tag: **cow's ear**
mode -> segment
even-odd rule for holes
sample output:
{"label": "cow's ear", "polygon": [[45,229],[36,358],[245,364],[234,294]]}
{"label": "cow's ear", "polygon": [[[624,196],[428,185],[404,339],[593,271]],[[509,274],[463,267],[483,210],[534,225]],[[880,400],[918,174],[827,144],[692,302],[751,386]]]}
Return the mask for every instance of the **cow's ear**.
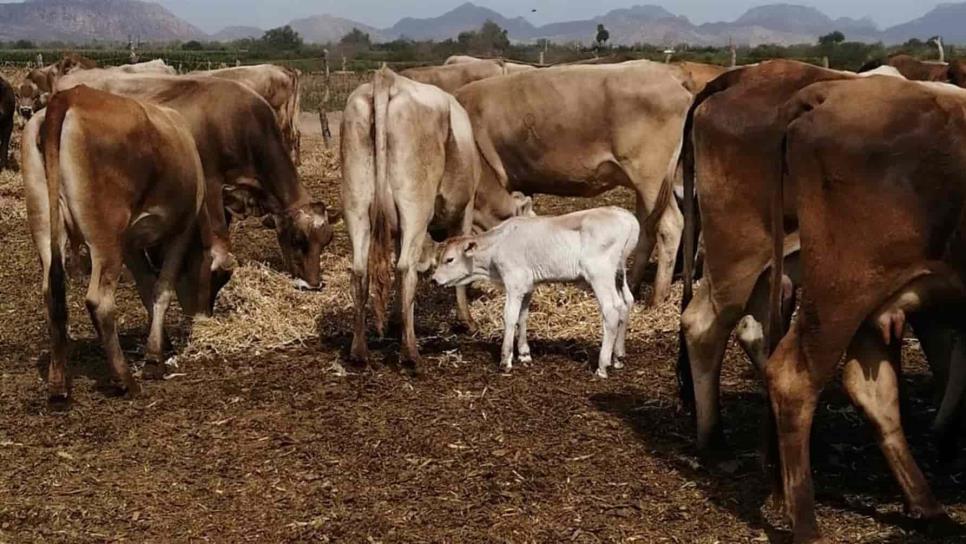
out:
{"label": "cow's ear", "polygon": [[477,242],[472,240],[464,243],[463,250],[464,255],[468,257],[472,257],[475,252],[477,248]]}

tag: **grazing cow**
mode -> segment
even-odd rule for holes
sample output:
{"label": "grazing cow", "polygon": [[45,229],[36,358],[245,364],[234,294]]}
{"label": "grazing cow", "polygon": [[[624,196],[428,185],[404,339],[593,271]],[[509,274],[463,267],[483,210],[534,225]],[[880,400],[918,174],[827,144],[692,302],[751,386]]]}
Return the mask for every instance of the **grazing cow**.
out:
{"label": "grazing cow", "polygon": [[66,375],[67,342],[67,305],[64,281],[64,249],[68,238],[88,244],[93,264],[86,303],[119,387],[130,395],[138,394],[139,386],[132,377],[119,344],[115,318],[115,292],[123,265],[127,265],[136,280],[137,288],[150,317],[150,331],[146,351],[149,372],[163,372],[162,358],[164,316],[172,297],[177,296],[187,315],[198,315],[210,310],[211,272],[210,239],[201,162],[185,120],[173,110],[82,87],[54,95],[45,112],[29,122],[25,130],[22,158],[29,225],[43,265],[43,289],[47,305],[52,347],[48,377],[48,392],[53,401],[66,401],[69,393]]}
{"label": "grazing cow", "polygon": [[60,79],[57,86],[58,91],[82,84],[117,94],[174,108],[185,117],[196,141],[204,170],[209,196],[207,200],[215,238],[213,251],[218,264],[225,260],[230,251],[225,206],[238,215],[259,215],[272,214],[283,257],[290,272],[309,288],[321,288],[320,253],[333,237],[332,225],[340,215],[320,202],[314,202],[305,187],[299,182],[296,170],[285,147],[272,110],[266,101],[241,84],[219,78],[141,74],[127,74],[104,70],[84,70]]}
{"label": "grazing cow", "polygon": [[517,354],[521,363],[531,362],[531,354],[527,339],[527,323],[530,300],[536,284],[548,282],[569,282],[583,280],[591,286],[599,302],[603,318],[603,338],[596,375],[606,379],[608,367],[622,368],[625,354],[625,338],[634,299],[626,281],[626,263],[639,237],[639,225],[634,215],[622,208],[608,207],[582,211],[556,217],[513,218],[484,234],[450,240],[445,245],[432,281],[445,286],[465,286],[475,281],[488,280],[502,283],[506,292],[501,368],[508,373],[512,368],[514,335],[517,331]]}
{"label": "grazing cow", "polygon": [[198,73],[200,74],[235,81],[247,86],[267,101],[274,111],[285,142],[296,164],[300,164],[300,118],[301,108],[300,103],[301,91],[300,82],[301,72],[291,68],[269,64],[233,67]]}
{"label": "grazing cow", "polygon": [[126,73],[137,74],[144,74],[149,73],[171,75],[177,75],[177,70],[173,67],[165,63],[163,59],[154,59],[154,60],[132,64],[127,64],[108,68],[108,69]]}
{"label": "grazing cow", "polygon": [[658,251],[658,270],[652,300],[663,301],[669,292],[682,225],[681,215],[671,196],[671,184],[678,160],[683,126],[692,97],[689,91],[690,78],[682,68],[646,61],[597,66],[561,66],[474,82],[459,89],[455,95],[468,112],[484,163],[483,173],[511,191],[592,197],[622,185],[636,191],[637,215],[642,227],[629,282],[635,294],[643,281],[645,268],[656,240]]}
{"label": "grazing cow", "polygon": [[9,161],[9,146],[14,124],[17,106],[17,98],[13,88],[4,78],[0,77],[0,170],[7,168]]}
{"label": "grazing cow", "polygon": [[[821,389],[833,377],[840,360],[845,356],[843,385],[855,403],[873,423],[883,453],[904,494],[908,512],[942,530],[951,524],[912,456],[900,423],[898,379],[902,334],[907,317],[927,316],[933,326],[963,334],[966,330],[963,313],[966,308],[966,215],[966,93],[949,86],[939,87],[887,78],[856,81],[823,82],[807,87],[790,100],[779,115],[786,127],[782,171],[787,172],[787,183],[777,185],[771,196],[775,210],[783,206],[783,187],[796,187],[798,227],[800,231],[803,298],[797,319],[767,363],[765,375],[777,428],[786,508],[797,543],[822,541],[815,517],[809,446],[812,419]],[[782,274],[780,249],[785,227],[780,217],[774,218],[775,277]],[[960,346],[951,355],[960,358],[953,364],[965,364]],[[772,312],[779,312],[773,292]]]}
{"label": "grazing cow", "polygon": [[[390,279],[390,260],[394,234],[398,235],[396,272],[401,276],[401,302],[405,362],[418,364],[419,356],[413,325],[414,299],[418,273],[429,269],[433,247],[427,233],[431,229],[442,230],[446,235],[469,234],[474,220],[473,206],[485,209],[476,218],[488,221],[480,226],[485,228],[519,212],[513,198],[501,186],[478,192],[480,162],[466,113],[453,97],[436,88],[406,79],[382,68],[376,74],[372,83],[360,86],[348,99],[342,126],[343,201],[345,217],[353,250],[352,276],[355,318],[351,357],[358,362],[367,361],[366,332],[366,310],[371,276],[375,289],[374,308],[378,333],[383,334]],[[469,312],[464,289],[458,289],[459,316],[469,323]],[[522,207],[530,205],[527,198]]]}
{"label": "grazing cow", "polygon": [[[688,118],[683,149],[685,233],[683,306],[678,371],[683,404],[693,406],[696,419],[698,448],[704,449],[721,441],[719,398],[720,372],[729,336],[740,320],[749,313],[755,320],[743,322],[738,340],[759,371],[764,364],[766,353],[761,324],[767,323],[768,268],[771,258],[771,203],[768,197],[780,181],[778,177],[780,147],[783,130],[776,110],[800,89],[815,82],[851,78],[856,76],[793,61],[777,60],[733,70],[715,80],[696,97]],[[703,280],[692,295],[693,260],[695,240],[695,195],[700,206],[704,255]],[[797,268],[789,261],[784,295],[788,308],[793,307],[793,280],[797,278]],[[800,242],[794,233],[783,241],[786,258],[796,260]],[[785,213],[790,225],[794,226],[793,188],[788,189]]]}
{"label": "grazing cow", "polygon": [[448,63],[444,65],[412,68],[399,72],[403,76],[418,82],[436,86],[449,93],[453,93],[462,86],[473,82],[514,73],[536,71],[536,67],[497,60],[491,60],[477,59],[471,62]]}

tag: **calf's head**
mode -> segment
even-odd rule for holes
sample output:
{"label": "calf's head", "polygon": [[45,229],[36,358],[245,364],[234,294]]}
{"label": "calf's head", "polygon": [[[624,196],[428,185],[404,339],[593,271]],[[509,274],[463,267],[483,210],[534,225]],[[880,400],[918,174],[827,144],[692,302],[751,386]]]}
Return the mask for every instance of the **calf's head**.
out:
{"label": "calf's head", "polygon": [[485,271],[479,269],[474,259],[479,249],[479,244],[473,237],[466,238],[456,238],[445,243],[438,261],[438,265],[432,277],[433,281],[439,285],[449,287],[463,286],[487,277]]}

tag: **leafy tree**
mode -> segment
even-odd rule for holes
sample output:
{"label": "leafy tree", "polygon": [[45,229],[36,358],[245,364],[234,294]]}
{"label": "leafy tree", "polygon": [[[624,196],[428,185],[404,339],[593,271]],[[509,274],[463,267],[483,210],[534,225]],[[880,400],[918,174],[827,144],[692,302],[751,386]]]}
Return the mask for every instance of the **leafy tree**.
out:
{"label": "leafy tree", "polygon": [[603,47],[609,39],[610,37],[609,31],[605,28],[603,24],[597,24],[596,41],[599,47]]}
{"label": "leafy tree", "polygon": [[182,44],[181,49],[187,51],[200,51],[204,49],[204,47],[202,43],[196,40],[191,40]]}
{"label": "leafy tree", "polygon": [[271,50],[280,51],[291,51],[300,49],[303,44],[303,40],[301,36],[288,25],[272,29],[266,31],[260,40],[261,45]]}
{"label": "leafy tree", "polygon": [[22,39],[16,41],[13,45],[14,45],[14,49],[34,49],[36,48],[35,44],[31,41]]}
{"label": "leafy tree", "polygon": [[486,54],[501,53],[510,48],[510,43],[507,31],[491,20],[488,20],[484,22],[479,31],[467,31],[459,34],[457,40],[463,47],[466,51]]}
{"label": "leafy tree", "polygon": [[833,46],[841,43],[845,41],[845,37],[843,33],[839,31],[835,31],[828,34],[824,35],[819,38],[819,45],[824,46]]}
{"label": "leafy tree", "polygon": [[361,31],[357,28],[353,27],[352,31],[343,36],[340,41],[341,45],[359,46],[367,49],[371,47],[371,42],[370,35]]}

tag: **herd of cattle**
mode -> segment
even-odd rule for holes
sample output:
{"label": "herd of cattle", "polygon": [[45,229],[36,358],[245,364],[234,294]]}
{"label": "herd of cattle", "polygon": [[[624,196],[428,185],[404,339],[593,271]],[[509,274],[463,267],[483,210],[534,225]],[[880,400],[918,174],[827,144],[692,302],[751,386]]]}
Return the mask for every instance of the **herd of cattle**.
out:
{"label": "herd of cattle", "polygon": [[[507,290],[501,368],[509,371],[514,359],[530,361],[526,312],[535,283],[586,280],[600,303],[604,330],[597,375],[622,366],[629,316],[653,253],[658,261],[651,304],[667,299],[683,237],[683,306],[678,374],[682,400],[695,413],[699,449],[714,447],[722,438],[719,410],[720,369],[733,330],[764,382],[774,434],[763,454],[775,469],[797,542],[819,541],[810,466],[809,435],[819,393],[844,359],[844,389],[870,419],[911,514],[943,527],[951,524],[911,455],[899,418],[900,347],[911,326],[934,372],[939,406],[934,427],[947,449],[955,446],[966,382],[966,97],[960,64],[923,63],[900,55],[861,75],[781,59],[732,69],[693,63],[618,62],[539,68],[505,61],[455,57],[442,66],[394,72],[383,68],[349,97],[342,120],[342,211],[314,201],[299,180],[299,73],[270,65],[176,75],[161,61],[104,70],[77,56],[31,72],[15,93],[6,83],[0,91],[0,132],[4,161],[15,109],[25,116],[21,161],[31,235],[40,254],[52,345],[48,379],[50,398],[66,401],[67,311],[64,278],[86,245],[92,266],[86,302],[120,388],[134,395],[139,390],[118,344],[113,298],[123,266],[129,268],[150,318],[145,373],[163,375],[164,313],[175,296],[188,315],[209,314],[234,265],[227,225],[233,216],[260,216],[275,229],[286,264],[303,288],[321,289],[320,253],[333,238],[332,225],[344,216],[352,247],[352,286],[355,311],[350,358],[366,362],[367,308],[372,288],[376,329],[383,334],[393,272],[399,276],[403,360],[414,365],[420,360],[412,319],[418,274],[433,269],[434,282],[457,290],[457,316],[472,328],[465,286],[480,279],[502,283]],[[596,196],[620,185],[636,194],[636,213],[602,207],[559,217],[537,217],[529,195]]]}

